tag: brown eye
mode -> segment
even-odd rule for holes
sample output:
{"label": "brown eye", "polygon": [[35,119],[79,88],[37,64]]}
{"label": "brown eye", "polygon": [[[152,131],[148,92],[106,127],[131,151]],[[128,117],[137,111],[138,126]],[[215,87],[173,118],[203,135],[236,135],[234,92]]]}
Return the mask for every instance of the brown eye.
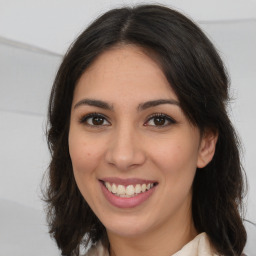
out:
{"label": "brown eye", "polygon": [[144,125],[147,126],[159,127],[159,128],[168,126],[172,124],[175,124],[176,122],[176,121],[167,115],[163,114],[153,114],[147,121]]}
{"label": "brown eye", "polygon": [[153,120],[154,124],[157,126],[161,125],[159,126],[161,126],[165,124],[166,120],[166,118],[164,117],[155,117]]}
{"label": "brown eye", "polygon": [[107,126],[111,125],[103,115],[95,113],[91,114],[89,114],[81,118],[80,123],[85,124],[89,126],[95,127],[98,126]]}
{"label": "brown eye", "polygon": [[104,121],[104,118],[100,117],[93,117],[91,121],[93,125],[103,125]]}

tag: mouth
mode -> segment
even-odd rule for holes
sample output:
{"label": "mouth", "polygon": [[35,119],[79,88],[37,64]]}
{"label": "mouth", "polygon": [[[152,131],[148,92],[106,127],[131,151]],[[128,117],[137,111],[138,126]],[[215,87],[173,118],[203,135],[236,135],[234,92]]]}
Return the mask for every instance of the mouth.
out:
{"label": "mouth", "polygon": [[140,184],[141,183],[135,184],[131,184],[125,185],[107,182],[102,181],[104,186],[106,187],[108,191],[115,195],[115,196],[125,198],[129,198],[134,197],[151,189],[155,186],[158,184],[155,182],[151,182],[145,183],[147,182]]}
{"label": "mouth", "polygon": [[132,208],[136,207],[140,205],[146,201],[148,201],[155,192],[158,182],[150,180],[145,180],[133,178],[131,179],[122,179],[112,177],[114,178],[106,178],[99,180],[102,190],[103,194],[109,203],[116,207],[121,208]]}

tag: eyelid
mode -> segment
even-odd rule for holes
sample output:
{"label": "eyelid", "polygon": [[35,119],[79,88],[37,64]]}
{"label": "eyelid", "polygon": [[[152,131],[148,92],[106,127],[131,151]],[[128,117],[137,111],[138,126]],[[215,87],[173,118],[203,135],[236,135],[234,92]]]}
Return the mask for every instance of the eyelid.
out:
{"label": "eyelid", "polygon": [[[177,121],[168,115],[163,113],[155,113],[153,114],[152,114],[149,116],[144,124],[144,126],[150,126],[159,128],[163,128],[173,124],[177,123]],[[166,118],[166,119],[169,123],[165,125],[158,125],[160,126],[154,125],[147,125],[147,123],[152,119],[157,117],[161,117]]]}
{"label": "eyelid", "polygon": [[106,125],[92,125],[85,122],[90,118],[99,117],[100,117],[107,121],[110,125],[111,125],[111,124],[106,116],[103,114],[95,112],[91,113],[89,113],[79,118],[79,123],[84,124],[91,127],[99,128],[103,126],[108,126]]}

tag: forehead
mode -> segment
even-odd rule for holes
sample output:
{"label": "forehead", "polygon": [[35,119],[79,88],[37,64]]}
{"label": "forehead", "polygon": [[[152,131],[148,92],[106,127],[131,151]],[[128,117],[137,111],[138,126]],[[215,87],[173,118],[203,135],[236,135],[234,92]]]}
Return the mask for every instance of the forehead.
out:
{"label": "forehead", "polygon": [[126,45],[124,46],[117,46],[108,50],[101,54],[81,76],[76,86],[74,94],[74,100],[78,100],[85,96],[88,97],[98,98],[103,100],[116,101],[118,98],[124,101],[133,100],[153,100],[157,98],[166,98],[177,99],[177,98],[159,65],[141,48],[133,45]]}

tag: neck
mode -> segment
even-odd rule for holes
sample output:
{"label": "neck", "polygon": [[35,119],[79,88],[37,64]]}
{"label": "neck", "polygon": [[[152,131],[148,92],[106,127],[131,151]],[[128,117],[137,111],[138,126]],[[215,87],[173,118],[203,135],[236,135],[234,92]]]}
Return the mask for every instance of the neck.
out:
{"label": "neck", "polygon": [[130,237],[124,237],[108,232],[108,236],[110,244],[110,256],[153,256],[157,255],[162,256],[169,256],[175,253],[180,250],[183,246],[193,239],[197,234],[196,230],[193,223],[192,216],[184,216],[183,220],[179,219],[173,219],[170,223],[166,223],[161,227],[157,227],[149,232],[146,232],[142,234]]}

